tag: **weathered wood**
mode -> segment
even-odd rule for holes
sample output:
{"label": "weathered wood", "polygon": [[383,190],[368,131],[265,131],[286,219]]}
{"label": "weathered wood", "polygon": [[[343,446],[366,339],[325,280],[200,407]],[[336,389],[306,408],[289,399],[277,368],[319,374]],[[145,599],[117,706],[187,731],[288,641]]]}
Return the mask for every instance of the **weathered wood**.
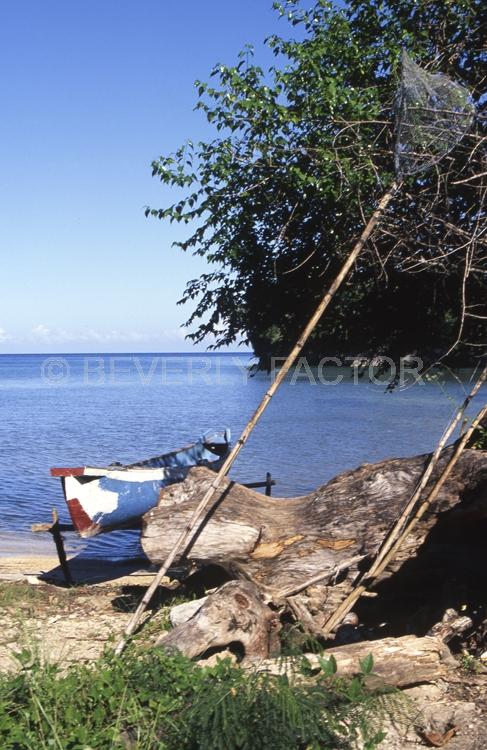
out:
{"label": "weathered wood", "polygon": [[58,556],[67,586],[70,587],[74,585],[69,565],[64,546],[64,541],[60,531],[59,516],[56,508],[52,508],[52,516],[53,522],[50,531],[53,537],[55,544]]}
{"label": "weathered wood", "polygon": [[[268,498],[225,479],[222,500],[213,510],[185,555],[187,559],[200,565],[214,563],[222,566],[236,577],[250,580],[257,584],[268,600],[280,601],[283,591],[302,590],[302,583],[317,577],[322,580],[322,585],[308,587],[306,594],[318,593],[321,601],[321,625],[349,591],[356,576],[363,556],[372,558],[377,552],[384,536],[407,502],[430,457],[426,455],[411,458],[386,460],[373,465],[367,464],[339,476],[306,496],[289,499]],[[487,452],[467,450],[459,460],[447,483],[442,487],[435,505],[427,511],[382,577],[386,577],[414,554],[438,521],[454,527],[465,526],[487,518]],[[142,545],[151,562],[158,563],[165,558],[186,525],[214,477],[206,468],[191,469],[185,482],[165,488],[162,492],[158,506],[144,515]],[[425,490],[429,491],[452,454],[453,447],[444,450]],[[350,567],[340,571],[340,581],[336,582],[336,571],[351,558]]]}
{"label": "weathered wood", "polygon": [[53,507],[52,512],[52,522],[48,523],[37,523],[31,525],[31,532],[38,533],[49,532],[52,536],[55,544],[58,557],[65,581],[68,587],[73,586],[74,584],[64,546],[64,541],[61,532],[64,530],[73,530],[73,526],[66,524],[60,524],[57,509]]}
{"label": "weathered wood", "polygon": [[[370,688],[385,683],[389,685],[404,688],[422,683],[433,682],[445,676],[458,665],[447,646],[438,637],[427,637],[419,638],[410,635],[399,638],[389,638],[373,641],[365,641],[331,648],[323,654],[324,659],[333,654],[337,662],[337,675],[350,676],[358,672],[360,660],[372,653],[374,661],[373,676],[367,678]],[[290,678],[297,677],[299,672],[296,660],[268,659],[257,665],[257,669],[275,674],[287,674]],[[319,656],[311,653],[305,655],[312,669],[320,670]]]}
{"label": "weathered wood", "polygon": [[277,635],[280,628],[279,617],[263,601],[257,588],[249,582],[230,581],[222,586],[202,602],[193,616],[160,638],[156,644],[168,649],[176,648],[191,659],[214,649],[225,649],[227,646],[237,644],[239,650],[243,651],[242,660],[243,664],[263,659],[278,652],[278,640]]}
{"label": "weathered wood", "polygon": [[244,483],[243,487],[244,486],[250,489],[254,489],[265,488],[265,492],[266,496],[271,496],[272,492],[272,487],[276,485],[276,481],[272,479],[271,473],[267,472],[266,475],[266,480],[263,482],[260,481]]}
{"label": "weathered wood", "polygon": [[184,623],[194,616],[201,607],[207,601],[207,596],[176,605],[171,608],[169,614],[169,620],[173,629]]}
{"label": "weathered wood", "polygon": [[428,631],[428,635],[435,636],[439,638],[446,643],[456,637],[460,636],[467,630],[473,627],[473,621],[469,616],[461,615],[453,608],[450,608],[445,611],[441,622],[437,623]]}
{"label": "weathered wood", "polygon": [[40,523],[32,524],[31,527],[31,531],[34,533],[50,532],[53,524],[52,523]]}
{"label": "weathered wood", "polygon": [[[50,532],[52,528],[54,522],[48,522],[46,523],[37,523],[31,524],[31,531],[34,533],[39,533]],[[73,524],[66,523],[62,523],[58,522],[58,527],[60,532],[72,532],[76,530]]]}

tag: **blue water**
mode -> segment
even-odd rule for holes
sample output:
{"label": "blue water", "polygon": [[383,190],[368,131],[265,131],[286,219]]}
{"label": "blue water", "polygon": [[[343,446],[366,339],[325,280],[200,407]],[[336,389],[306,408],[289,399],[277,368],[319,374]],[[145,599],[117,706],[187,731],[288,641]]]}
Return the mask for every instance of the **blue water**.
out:
{"label": "blue water", "polygon": [[[50,466],[103,465],[114,461],[131,462],[183,446],[208,429],[230,427],[234,437],[238,435],[271,381],[268,375],[247,376],[248,355],[238,354],[144,355],[0,355],[0,532],[29,530],[32,523],[49,520],[52,506],[59,508],[62,521],[69,522],[59,481],[49,477]],[[290,496],[306,493],[341,471],[388,457],[412,455],[432,450],[468,385],[452,380],[441,387],[435,382],[384,393],[384,386],[361,380],[355,383],[350,374],[338,385],[322,384],[317,377],[302,374],[293,382],[284,383],[233,467],[231,476],[240,482],[261,480],[269,470],[278,482],[274,490],[275,495]],[[139,552],[137,533],[115,532],[82,543],[71,538],[70,544],[84,547],[84,554],[116,557],[133,556]],[[485,388],[472,406],[471,412],[487,401]]]}

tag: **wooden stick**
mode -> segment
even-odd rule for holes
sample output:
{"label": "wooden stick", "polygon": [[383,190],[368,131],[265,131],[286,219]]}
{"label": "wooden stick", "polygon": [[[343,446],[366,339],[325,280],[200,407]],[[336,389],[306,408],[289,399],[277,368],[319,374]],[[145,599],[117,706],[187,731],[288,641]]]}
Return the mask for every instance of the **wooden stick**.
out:
{"label": "wooden stick", "polygon": [[322,582],[326,577],[330,580],[337,576],[341,572],[360,562],[365,559],[366,555],[358,555],[348,559],[336,566],[330,571],[322,572],[311,577],[304,581],[282,590],[278,592],[276,599],[282,599],[292,596],[317,583]]}
{"label": "wooden stick", "polygon": [[204,513],[224,478],[230,469],[263,413],[293,364],[336,293],[345,279],[390,202],[400,186],[400,182],[394,181],[388,191],[383,195],[370,219],[333,282],[327,291],[310,319],[298,341],[289,355],[246,426],[196,509],[188,524],[181,534],[174,547],[162,565],[138,606],[127,626],[122,637],[115,650],[115,654],[121,654],[128,638],[136,630],[141,617],[163,577],[180,552],[183,553],[200,528]]}
{"label": "wooden stick", "polygon": [[424,501],[416,508],[417,503],[447,441],[464,413],[466,408],[487,378],[487,366],[475,384],[472,390],[456,413],[439,442],[437,447],[414,492],[401,515],[387,535],[373,562],[368,571],[362,574],[357,585],[348,595],[334,613],[325,622],[323,626],[324,635],[331,634],[347,613],[351,610],[355,603],[384,570],[393,558],[404,541],[430,506],[437,499],[438,494],[464,450],[467,443],[473,433],[487,413],[487,405],[482,409],[458,442],[455,450],[451,458],[441,473],[434,486]]}
{"label": "wooden stick", "polygon": [[272,486],[274,486],[276,482],[272,480],[272,476],[268,471],[266,474],[266,480],[265,495],[269,497],[271,496],[272,490]]}
{"label": "wooden stick", "polygon": [[55,544],[59,560],[65,579],[67,586],[70,587],[74,585],[69,565],[65,551],[63,539],[60,529],[59,517],[56,508],[52,508],[52,517],[53,521],[49,530],[53,537]]}

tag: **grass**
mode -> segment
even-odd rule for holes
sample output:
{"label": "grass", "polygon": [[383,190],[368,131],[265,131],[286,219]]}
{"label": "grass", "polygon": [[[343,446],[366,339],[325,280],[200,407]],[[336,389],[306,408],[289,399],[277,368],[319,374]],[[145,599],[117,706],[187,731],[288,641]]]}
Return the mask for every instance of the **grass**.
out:
{"label": "grass", "polygon": [[0,609],[20,608],[25,609],[33,605],[43,601],[46,597],[46,593],[39,587],[33,586],[26,582],[10,582],[6,583],[0,583]]}
{"label": "grass", "polygon": [[382,727],[385,717],[400,712],[405,700],[399,692],[388,688],[372,691],[366,687],[366,676],[372,669],[372,659],[364,660],[356,677],[348,679],[336,677],[334,660],[321,660],[321,672],[311,675],[307,661],[301,663],[302,680],[291,685],[286,677],[242,669],[225,660],[210,668],[202,668],[178,653],[167,653],[161,649],[142,651],[133,646],[121,659],[108,652],[92,665],[73,665],[62,672],[54,665],[40,665],[28,648],[18,655],[22,667],[17,674],[0,676],[0,747],[4,750],[244,750],[343,750],[354,748],[374,750],[384,737]]}
{"label": "grass", "polygon": [[464,673],[469,674],[481,674],[484,670],[483,666],[482,661],[477,658],[471,654],[467,653],[463,653],[460,659],[460,667]]}
{"label": "grass", "polygon": [[16,610],[22,612],[31,612],[52,609],[58,611],[60,607],[65,608],[75,604],[78,597],[82,595],[88,597],[97,594],[84,585],[73,588],[63,588],[52,585],[33,585],[25,581],[0,583],[0,610]]}

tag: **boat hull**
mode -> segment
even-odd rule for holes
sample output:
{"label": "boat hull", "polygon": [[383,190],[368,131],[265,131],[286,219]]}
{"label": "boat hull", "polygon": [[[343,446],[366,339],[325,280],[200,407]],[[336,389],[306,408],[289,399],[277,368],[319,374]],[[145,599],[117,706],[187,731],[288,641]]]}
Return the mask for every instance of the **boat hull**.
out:
{"label": "boat hull", "polygon": [[202,465],[218,470],[229,451],[229,432],[225,431],[223,441],[208,443],[204,439],[183,449],[128,466],[60,468],[51,469],[51,475],[61,478],[65,498],[75,530],[83,537],[91,537],[110,530],[138,526],[143,514],[156,505],[161,491],[167,485],[184,480],[191,466]]}
{"label": "boat hull", "polygon": [[162,488],[175,481],[182,481],[184,477],[182,473],[178,478],[164,476],[158,479],[142,479],[138,482],[111,478],[110,475],[93,479],[88,482],[82,482],[80,477],[72,476],[64,478],[63,487],[66,501],[74,527],[84,537],[90,537],[109,530],[131,526],[136,526],[137,522],[144,513],[156,505]]}

